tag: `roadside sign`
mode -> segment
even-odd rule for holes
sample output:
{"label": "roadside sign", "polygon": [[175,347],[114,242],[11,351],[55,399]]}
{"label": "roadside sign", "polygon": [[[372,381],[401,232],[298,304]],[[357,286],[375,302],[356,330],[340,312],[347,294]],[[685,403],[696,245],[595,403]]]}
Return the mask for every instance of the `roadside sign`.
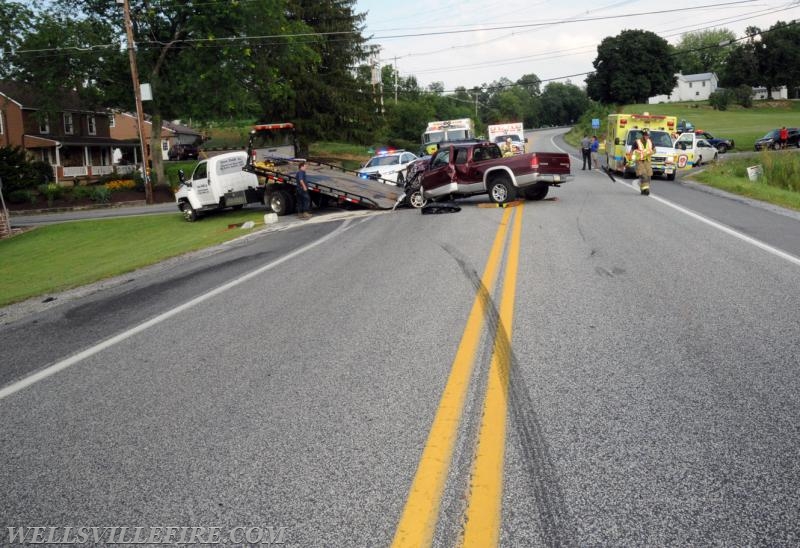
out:
{"label": "roadside sign", "polygon": [[748,177],[751,182],[755,182],[759,180],[763,175],[763,169],[761,165],[754,165],[756,166],[747,167],[747,171]]}
{"label": "roadside sign", "polygon": [[600,120],[596,118],[593,118],[591,122],[593,130],[594,129],[599,129],[600,127]]}

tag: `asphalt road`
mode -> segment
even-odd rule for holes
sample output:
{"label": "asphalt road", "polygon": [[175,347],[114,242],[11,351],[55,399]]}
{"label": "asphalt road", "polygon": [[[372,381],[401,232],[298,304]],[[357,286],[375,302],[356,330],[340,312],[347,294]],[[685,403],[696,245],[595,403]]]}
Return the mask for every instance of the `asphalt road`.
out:
{"label": "asphalt road", "polygon": [[[286,546],[384,546],[420,533],[436,546],[452,546],[492,528],[502,546],[598,545],[609,546],[760,545],[787,546],[800,544],[800,422],[799,259],[791,237],[800,230],[797,218],[677,183],[655,181],[651,197],[642,197],[626,182],[612,183],[603,173],[574,170],[575,180],[551,192],[549,199],[512,208],[480,207],[484,199],[465,200],[459,213],[430,216],[408,209],[328,222],[321,218],[221,247],[214,252],[130,276],[130,281],[26,316],[0,328],[0,527],[0,544],[8,543],[7,527],[37,526],[216,527],[284,527]],[[552,132],[536,132],[533,149],[558,146]],[[484,464],[501,448],[499,470]],[[408,512],[425,519],[405,521]]]}

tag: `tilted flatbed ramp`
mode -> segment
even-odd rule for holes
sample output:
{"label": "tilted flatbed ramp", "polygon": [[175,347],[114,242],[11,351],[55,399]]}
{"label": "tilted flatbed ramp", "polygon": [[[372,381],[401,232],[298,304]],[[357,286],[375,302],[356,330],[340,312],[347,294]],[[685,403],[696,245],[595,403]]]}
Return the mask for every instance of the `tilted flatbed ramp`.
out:
{"label": "tilted flatbed ramp", "polygon": [[396,203],[402,192],[397,186],[370,179],[361,178],[353,172],[345,171],[323,164],[316,164],[310,160],[307,164],[307,175],[309,189],[313,191],[315,186],[338,190],[353,199],[358,200],[367,205],[380,209],[391,209]]}
{"label": "tilted flatbed ramp", "polygon": [[[357,172],[329,164],[306,159],[307,186],[311,192],[317,192],[347,202],[378,209],[392,209],[402,193],[401,189],[394,185],[370,179],[364,179],[358,176]],[[282,183],[296,185],[297,159],[290,159],[286,164],[270,166],[260,162],[249,163],[244,169],[266,178],[267,183]]]}

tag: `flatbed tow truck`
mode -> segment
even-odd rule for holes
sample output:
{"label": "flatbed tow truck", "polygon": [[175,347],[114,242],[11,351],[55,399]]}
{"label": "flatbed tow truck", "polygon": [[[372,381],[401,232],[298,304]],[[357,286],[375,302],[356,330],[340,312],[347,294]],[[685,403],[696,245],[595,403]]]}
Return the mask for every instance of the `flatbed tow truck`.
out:
{"label": "flatbed tow truck", "polygon": [[254,174],[263,180],[263,203],[280,216],[292,213],[295,209],[297,180],[295,175],[300,162],[306,162],[307,184],[313,205],[323,207],[332,202],[342,205],[354,205],[376,209],[393,209],[402,195],[402,189],[394,185],[359,177],[358,172],[320,161],[296,157],[295,132],[293,124],[289,123],[256,124],[251,131],[248,142],[247,161],[243,170]]}

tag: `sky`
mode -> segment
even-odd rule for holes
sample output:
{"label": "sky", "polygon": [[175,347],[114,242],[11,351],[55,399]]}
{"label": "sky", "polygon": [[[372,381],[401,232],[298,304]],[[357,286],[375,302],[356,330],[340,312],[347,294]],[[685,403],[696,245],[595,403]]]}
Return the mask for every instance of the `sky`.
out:
{"label": "sky", "polygon": [[715,29],[730,29],[740,39],[748,26],[757,26],[764,31],[778,21],[800,20],[800,0],[672,0],[668,2],[633,0],[579,0],[571,2],[560,0],[439,0],[435,2],[376,0],[356,0],[355,11],[367,12],[365,36],[373,36],[369,43],[381,46],[380,65],[393,65],[402,77],[415,76],[423,89],[433,82],[443,82],[446,92],[461,86],[470,88],[505,78],[515,81],[525,74],[535,74],[545,84],[549,81],[568,82],[584,87],[585,73],[592,71],[598,45],[606,38],[631,29],[652,31],[675,46],[684,33]]}

